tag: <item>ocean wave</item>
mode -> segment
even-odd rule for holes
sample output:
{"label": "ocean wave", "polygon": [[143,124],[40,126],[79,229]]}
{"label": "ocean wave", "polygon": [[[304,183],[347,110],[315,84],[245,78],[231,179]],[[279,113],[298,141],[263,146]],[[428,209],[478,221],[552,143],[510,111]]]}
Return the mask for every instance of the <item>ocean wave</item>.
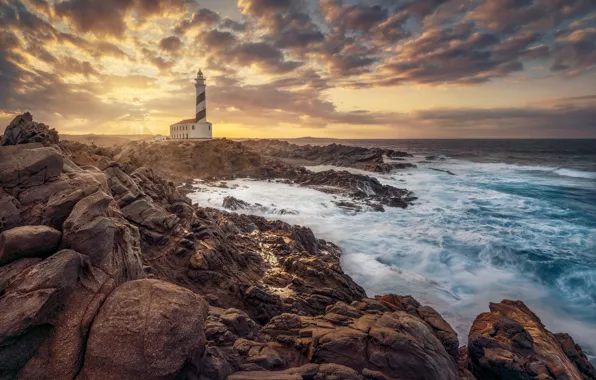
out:
{"label": "ocean wave", "polygon": [[575,178],[596,179],[596,172],[590,172],[563,168],[559,168],[555,170],[552,172],[560,176],[571,177]]}
{"label": "ocean wave", "polygon": [[[335,242],[343,248],[342,267],[371,295],[387,293],[410,294],[422,302],[437,308],[454,327],[464,343],[473,319],[487,308],[489,302],[497,302],[504,298],[522,300],[539,313],[549,328],[559,331],[567,331],[582,338],[580,343],[596,353],[596,324],[594,268],[596,264],[595,208],[585,206],[596,201],[585,195],[573,196],[575,190],[590,191],[592,185],[554,172],[568,174],[564,168],[513,165],[502,163],[478,163],[453,159],[432,165],[457,172],[458,176],[447,176],[428,170],[423,165],[419,170],[397,171],[390,174],[365,173],[355,169],[346,170],[374,176],[384,184],[409,188],[420,198],[413,207],[403,210],[387,209],[385,213],[365,212],[351,215],[336,207],[334,196],[311,189],[277,183],[240,180],[229,182],[239,184],[236,188],[191,194],[191,198],[199,204],[220,207],[224,197],[230,195],[252,203],[274,204],[279,208],[291,208],[299,211],[299,215],[279,215],[263,210],[262,216],[311,227],[317,236]],[[317,171],[333,168],[320,166],[309,169]]]}

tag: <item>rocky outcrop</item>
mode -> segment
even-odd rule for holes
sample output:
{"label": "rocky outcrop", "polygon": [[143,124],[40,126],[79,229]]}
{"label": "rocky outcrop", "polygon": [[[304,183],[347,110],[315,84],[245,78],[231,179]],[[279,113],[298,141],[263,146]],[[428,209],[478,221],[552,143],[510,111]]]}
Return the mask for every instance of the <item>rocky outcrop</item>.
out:
{"label": "rocky outcrop", "polygon": [[[0,379],[192,379],[205,380],[280,379],[353,380],[374,379],[596,379],[595,371],[580,347],[566,334],[551,334],[523,303],[510,301],[491,305],[491,312],[480,315],[471,329],[468,347],[458,348],[458,336],[438,312],[408,296],[387,295],[371,299],[340,267],[341,250],[335,244],[316,238],[311,229],[256,217],[194,206],[173,183],[146,167],[137,167],[134,162],[120,163],[95,150],[82,167],[72,160],[80,146],[42,147],[40,143],[0,147],[0,193]],[[280,178],[333,192],[340,188],[366,203],[371,189],[381,198],[407,200],[405,190],[386,188],[364,176],[332,172],[327,179],[301,168],[260,157],[262,161],[222,164],[230,173],[243,166],[257,178]],[[219,148],[239,149],[237,143],[224,141],[210,145],[213,163]]]}
{"label": "rocky outcrop", "polygon": [[[283,162],[277,158],[273,158],[254,152],[245,146],[246,142],[242,143],[223,139],[198,143],[188,142],[172,142],[165,144],[136,143],[125,146],[114,158],[123,166],[149,166],[157,173],[170,178],[185,180],[189,177],[211,180],[215,179],[252,178],[263,180],[277,179],[327,192],[337,193],[351,198],[365,206],[371,206],[376,210],[382,210],[381,205],[405,208],[416,198],[409,191],[382,184],[375,178],[343,171],[332,170],[321,172],[313,172],[303,167]],[[382,151],[374,153],[382,157],[384,153],[399,154]],[[348,157],[350,153],[346,150],[342,154]],[[348,147],[350,151],[357,148]]]}
{"label": "rocky outcrop", "polygon": [[376,373],[387,378],[410,379],[458,379],[458,375],[456,362],[447,352],[431,326],[422,319],[403,311],[391,311],[374,300],[367,299],[353,304],[338,303],[328,307],[325,314],[317,317],[307,317],[290,314],[284,314],[273,319],[263,328],[263,333],[269,338],[295,350],[308,362],[319,363],[333,363],[348,367],[360,373]]}
{"label": "rocky outcrop", "polygon": [[101,191],[97,192],[79,201],[74,207],[69,217],[64,223],[63,245],[67,247],[86,254],[90,259],[92,264],[113,277],[117,284],[145,277],[141,263],[140,238],[138,230],[122,217],[113,198]]}
{"label": "rocky outcrop", "polygon": [[389,149],[367,148],[337,144],[332,144],[323,146],[303,145],[292,144],[286,141],[274,140],[268,140],[250,140],[241,142],[243,145],[260,154],[285,159],[300,160],[302,163],[307,162],[313,165],[331,165],[341,167],[350,167],[372,172],[383,173],[387,173],[393,170],[398,169],[415,168],[415,165],[408,163],[393,163],[385,162],[384,157],[393,158],[412,157],[409,153]]}
{"label": "rocky outcrop", "polygon": [[575,380],[590,379],[595,379],[594,370],[581,351],[576,348],[573,342],[560,335],[558,337],[546,329],[538,317],[521,301],[511,301],[505,300],[498,304],[490,303],[490,312],[480,314],[475,320],[471,328],[468,341],[469,367],[472,373],[479,379],[571,379]]}
{"label": "rocky outcrop", "polygon": [[86,350],[84,366],[79,379],[115,379],[142,380],[183,378],[188,374],[197,373],[205,343],[204,323],[207,315],[207,304],[197,295],[190,291],[165,282],[154,280],[137,280],[121,285],[107,299],[93,322]]}
{"label": "rocky outcrop", "polygon": [[0,146],[34,143],[40,143],[46,146],[54,144],[58,144],[58,134],[55,129],[51,129],[46,125],[41,123],[33,122],[33,116],[28,112],[25,113],[14,118],[6,129],[0,142]]}

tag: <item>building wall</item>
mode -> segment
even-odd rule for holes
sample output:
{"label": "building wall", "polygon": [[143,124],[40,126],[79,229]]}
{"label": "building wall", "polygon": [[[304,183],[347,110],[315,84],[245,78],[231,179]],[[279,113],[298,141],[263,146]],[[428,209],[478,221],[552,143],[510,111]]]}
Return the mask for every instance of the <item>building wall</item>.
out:
{"label": "building wall", "polygon": [[187,123],[185,124],[175,124],[170,127],[170,138],[179,140],[184,139],[212,139],[212,127],[211,123]]}

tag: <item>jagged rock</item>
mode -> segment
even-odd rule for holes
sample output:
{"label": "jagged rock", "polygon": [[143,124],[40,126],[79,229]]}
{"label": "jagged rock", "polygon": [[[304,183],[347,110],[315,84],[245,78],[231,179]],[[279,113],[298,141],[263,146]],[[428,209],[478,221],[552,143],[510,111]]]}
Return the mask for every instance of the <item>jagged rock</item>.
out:
{"label": "jagged rock", "polygon": [[389,378],[410,379],[459,379],[455,360],[447,352],[429,324],[417,316],[401,311],[390,312],[380,304],[375,305],[374,300],[363,300],[350,305],[340,303],[328,308],[324,315],[316,317],[309,317],[285,314],[274,318],[261,330],[266,336],[287,346],[293,347],[302,354],[305,360],[316,363],[333,363],[345,366],[361,372],[365,369],[378,372]]}
{"label": "jagged rock", "polygon": [[224,208],[235,211],[237,210],[249,208],[250,204],[244,201],[235,198],[231,196],[228,196],[224,198],[222,205]]}
{"label": "jagged rock", "polygon": [[442,343],[448,353],[457,361],[459,354],[459,342],[457,334],[453,329],[442,317],[436,310],[428,306],[423,306],[411,296],[400,296],[393,294],[389,294],[375,298],[382,304],[392,311],[404,311],[420,318],[426,322],[433,330],[433,331]]}
{"label": "jagged rock", "polygon": [[140,236],[137,228],[131,225],[122,217],[113,198],[100,191],[80,200],[74,207],[69,217],[64,223],[63,245],[86,255],[91,259],[91,263],[113,277],[117,284],[145,277],[141,262],[140,245]]}
{"label": "jagged rock", "polygon": [[27,379],[66,379],[73,378],[81,368],[87,335],[92,321],[103,300],[113,288],[114,282],[103,272],[90,266],[87,257],[70,250],[63,250],[43,261],[30,265],[13,277],[0,298],[0,307],[3,311],[0,315],[0,379],[22,378]]}
{"label": "jagged rock", "polygon": [[596,369],[588,359],[581,348],[573,339],[569,334],[564,333],[555,334],[555,337],[559,343],[565,354],[577,368],[583,376],[585,380],[592,380],[596,379]]}
{"label": "jagged rock", "polygon": [[255,364],[264,369],[269,370],[281,370],[288,367],[287,361],[280,354],[282,347],[280,344],[271,342],[267,343],[256,342],[245,339],[238,339],[234,344],[234,349],[238,351],[244,358],[244,362]]}
{"label": "jagged rock", "polygon": [[59,143],[58,134],[55,129],[51,129],[46,125],[41,123],[33,122],[33,117],[28,111],[24,114],[16,116],[6,129],[0,144],[2,146],[22,144],[33,143],[41,143],[46,146]]}
{"label": "jagged rock", "polygon": [[138,280],[125,283],[117,288],[107,299],[93,322],[87,345],[84,366],[79,379],[99,379],[104,380],[115,379],[144,380],[174,378],[183,378],[188,374],[197,373],[205,345],[204,323],[209,308],[202,298],[188,290],[165,282],[154,280]]}
{"label": "jagged rock", "polygon": [[54,148],[23,145],[11,146],[0,147],[0,186],[6,189],[19,188],[24,188],[41,185],[49,179],[59,176],[62,171],[63,165],[63,157]]}
{"label": "jagged rock", "polygon": [[44,226],[21,226],[0,233],[0,265],[23,258],[34,257],[46,257],[57,251],[62,237],[62,233],[50,227]]}
{"label": "jagged rock", "polygon": [[[565,350],[574,356],[568,345],[562,346],[560,341],[556,336],[546,329],[538,317],[521,301],[515,301],[503,300],[500,304],[490,303],[490,312],[480,314],[475,320],[471,328],[468,341],[469,363],[471,372],[479,379],[565,379],[574,380],[595,379],[588,374],[595,369],[589,362],[568,357]],[[580,363],[581,369],[577,367],[575,363]]]}

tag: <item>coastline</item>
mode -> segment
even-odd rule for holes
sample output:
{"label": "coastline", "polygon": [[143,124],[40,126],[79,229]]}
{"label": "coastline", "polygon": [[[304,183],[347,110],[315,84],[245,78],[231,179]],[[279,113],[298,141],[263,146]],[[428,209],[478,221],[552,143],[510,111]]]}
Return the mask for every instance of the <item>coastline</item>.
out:
{"label": "coastline", "polygon": [[[384,149],[365,150],[339,146],[307,150],[291,148],[282,155],[316,155],[320,164],[340,164],[377,174],[369,175],[325,168],[313,172],[277,160],[232,141],[167,144],[134,143],[110,149],[58,140],[58,135],[26,114],[14,120],[7,131],[26,130],[14,141],[5,136],[0,152],[2,159],[2,232],[1,301],[15,311],[2,316],[3,352],[19,358],[0,365],[9,377],[67,377],[65,369],[86,379],[106,378],[107,369],[116,369],[122,378],[156,378],[159,370],[167,378],[194,377],[231,380],[272,378],[368,379],[409,378],[440,379],[485,379],[513,372],[522,378],[549,371],[577,379],[596,377],[596,371],[569,335],[551,333],[524,303],[511,301],[490,304],[490,312],[481,314],[473,321],[466,346],[460,348],[457,333],[438,312],[411,297],[390,294],[369,298],[362,287],[341,269],[339,246],[316,237],[311,228],[192,204],[186,193],[193,190],[187,179],[201,177],[210,183],[247,177],[307,191],[333,201],[330,209],[353,215],[404,215],[419,202],[409,190],[378,181],[375,176],[416,169],[399,165],[407,153]],[[290,217],[289,208],[230,199],[232,207],[264,207]],[[39,243],[26,252],[13,249],[24,241]],[[158,369],[145,353],[160,355]],[[435,172],[454,181],[459,176]],[[137,317],[149,313],[151,324]],[[384,162],[384,157],[393,157],[396,162]],[[495,344],[502,354],[494,355]],[[220,190],[230,186],[219,182]],[[82,323],[72,324],[74,316]],[[25,314],[27,323],[19,322]]]}

